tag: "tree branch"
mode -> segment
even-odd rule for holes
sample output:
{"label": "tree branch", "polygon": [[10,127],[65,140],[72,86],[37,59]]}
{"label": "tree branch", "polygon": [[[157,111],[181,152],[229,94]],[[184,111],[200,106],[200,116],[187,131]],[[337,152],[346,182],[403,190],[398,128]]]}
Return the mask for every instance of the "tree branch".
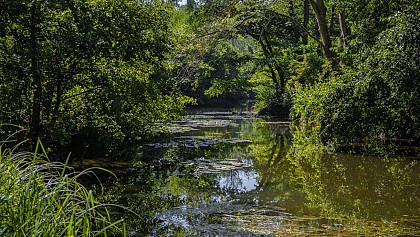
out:
{"label": "tree branch", "polygon": [[102,86],[98,86],[81,92],[80,93],[74,94],[70,96],[63,98],[62,101],[63,102],[72,98],[74,98],[81,95],[89,93],[102,88]]}

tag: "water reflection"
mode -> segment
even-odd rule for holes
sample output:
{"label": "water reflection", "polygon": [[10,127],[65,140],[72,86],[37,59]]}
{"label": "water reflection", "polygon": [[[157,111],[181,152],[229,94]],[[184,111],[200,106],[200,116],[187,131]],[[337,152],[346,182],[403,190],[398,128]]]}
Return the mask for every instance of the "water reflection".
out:
{"label": "water reflection", "polygon": [[219,188],[223,190],[231,190],[232,192],[241,193],[254,190],[258,187],[258,174],[253,171],[236,170],[232,170],[227,173],[226,176],[222,177],[219,181]]}
{"label": "water reflection", "polygon": [[316,147],[292,145],[288,123],[256,119],[249,116],[234,116],[228,113],[207,114],[190,116],[173,127],[182,127],[170,140],[146,144],[139,159],[143,165],[137,169],[128,170],[119,183],[113,184],[109,189],[107,198],[112,198],[140,214],[140,216],[126,216],[129,222],[129,227],[133,234],[155,236],[232,236],[321,235],[378,235],[391,234],[420,235],[420,183],[420,162],[403,158],[394,159],[326,153]]}

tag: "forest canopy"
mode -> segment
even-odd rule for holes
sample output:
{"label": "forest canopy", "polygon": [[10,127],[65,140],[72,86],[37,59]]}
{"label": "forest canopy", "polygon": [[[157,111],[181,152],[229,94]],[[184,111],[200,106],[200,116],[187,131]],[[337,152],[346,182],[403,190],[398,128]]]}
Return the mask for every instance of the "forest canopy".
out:
{"label": "forest canopy", "polygon": [[[167,72],[168,65],[166,59],[171,47],[172,32],[169,27],[173,7],[160,1],[95,1],[85,0],[55,1],[14,1],[2,0],[0,4],[0,43],[0,89],[1,105],[0,123],[20,125],[25,131],[23,136],[33,140],[40,138],[51,147],[62,148],[73,141],[71,145],[84,146],[103,144],[102,149],[120,149],[122,144],[127,145],[147,137],[155,123],[174,118],[179,114],[186,100],[177,92],[176,84]],[[10,128],[4,125],[1,130]]]}
{"label": "forest canopy", "polygon": [[362,143],[374,140],[419,142],[418,78],[419,74],[419,2],[411,0],[392,1],[389,5],[377,0],[362,1],[318,0],[237,1],[213,0],[187,1],[185,6],[179,1],[147,0],[80,0],[60,1],[0,0],[0,7],[0,120],[3,140],[14,131],[23,130],[14,137],[19,140],[43,140],[49,148],[65,156],[70,150],[101,150],[105,153],[119,151],[150,138],[157,129],[156,125],[179,118],[187,104],[202,106],[240,106],[252,100],[260,114],[290,118],[299,121],[300,129],[311,132],[324,144]]}
{"label": "forest canopy", "polygon": [[[395,1],[389,4],[384,4],[380,1],[332,1],[316,0],[298,1],[288,0],[286,1],[200,1],[192,12],[193,19],[198,19],[202,23],[196,30],[214,45],[209,44],[212,49],[227,41],[243,52],[242,65],[252,69],[248,71],[248,85],[257,100],[255,105],[263,114],[274,115],[288,118],[290,110],[292,119],[299,122],[298,129],[309,133],[321,143],[336,147],[348,144],[378,144],[378,142],[415,145],[419,143],[418,122],[420,114],[415,101],[419,100],[419,86],[416,81],[419,77],[419,10],[419,1]],[[219,83],[221,76],[214,76],[209,84]],[[249,47],[238,46],[237,41],[245,43]],[[232,77],[227,77],[230,82]]]}

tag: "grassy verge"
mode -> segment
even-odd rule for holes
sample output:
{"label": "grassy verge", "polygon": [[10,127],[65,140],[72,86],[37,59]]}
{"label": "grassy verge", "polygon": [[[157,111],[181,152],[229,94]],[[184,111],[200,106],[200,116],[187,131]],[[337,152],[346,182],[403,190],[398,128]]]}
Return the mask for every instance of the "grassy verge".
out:
{"label": "grassy verge", "polygon": [[42,162],[45,155],[39,155],[37,151],[45,152],[39,142],[34,153],[26,152],[19,152],[15,149],[5,149],[0,146],[0,236],[107,236],[111,235],[126,236],[122,221],[112,222],[105,205],[96,202],[91,192],[76,180],[79,176],[92,171],[88,170],[80,173],[66,172],[66,165],[61,163]]}

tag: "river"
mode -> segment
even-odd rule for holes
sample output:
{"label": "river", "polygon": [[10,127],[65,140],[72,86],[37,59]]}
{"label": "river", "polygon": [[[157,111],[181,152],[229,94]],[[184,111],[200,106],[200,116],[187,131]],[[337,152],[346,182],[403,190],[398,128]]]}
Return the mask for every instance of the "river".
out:
{"label": "river", "polygon": [[306,146],[300,150],[299,146],[293,146],[289,122],[266,120],[241,111],[206,111],[194,110],[182,121],[166,125],[174,133],[165,139],[144,144],[132,162],[133,168],[115,171],[121,179],[107,183],[105,200],[115,202],[130,208],[136,215],[114,209],[113,215],[126,218],[128,231],[134,236],[324,236],[420,236],[420,161],[416,158],[396,158],[326,153],[315,147]]}

